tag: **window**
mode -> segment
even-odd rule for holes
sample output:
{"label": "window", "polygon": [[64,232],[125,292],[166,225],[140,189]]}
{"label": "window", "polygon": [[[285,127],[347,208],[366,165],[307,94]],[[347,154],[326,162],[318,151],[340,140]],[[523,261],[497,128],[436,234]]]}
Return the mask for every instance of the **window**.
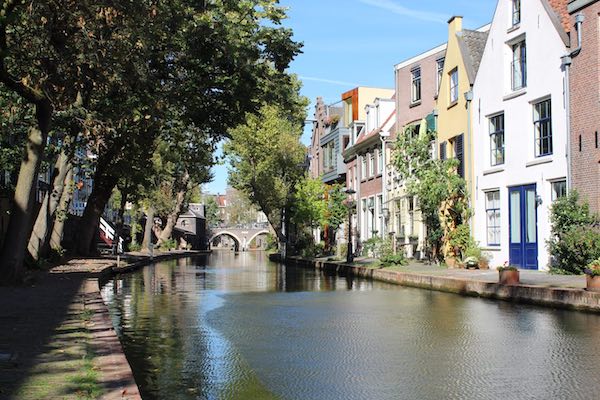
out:
{"label": "window", "polygon": [[369,177],[373,177],[375,174],[375,155],[373,154],[368,154],[369,160]]}
{"label": "window", "polygon": [[457,68],[455,68],[449,73],[450,77],[450,104],[454,103],[458,101],[458,91],[459,89],[458,84],[459,86],[458,77],[458,72]]}
{"label": "window", "polygon": [[490,145],[490,150],[491,154],[490,162],[491,166],[494,166],[504,164],[505,151],[504,144],[504,114],[500,114],[489,119]]}
{"label": "window", "polygon": [[366,169],[367,165],[366,156],[362,156],[361,159],[361,180],[363,180],[367,178],[367,173]]}
{"label": "window", "polygon": [[561,180],[557,181],[551,182],[552,192],[552,201],[553,201],[561,197],[562,197],[566,196],[567,192],[566,184],[566,180]]}
{"label": "window", "polygon": [[512,0],[512,25],[514,26],[519,24],[521,20],[521,1],[519,0]]}
{"label": "window", "polygon": [[383,172],[383,151],[378,151],[378,165],[377,170],[379,174],[382,174]]}
{"label": "window", "polygon": [[500,191],[491,191],[485,193],[486,199],[486,218],[487,240],[487,245],[500,245],[501,224],[500,217]]}
{"label": "window", "polygon": [[527,86],[526,59],[526,49],[525,40],[522,41],[513,45],[512,46],[512,61],[511,66],[512,88],[513,91],[521,89]]}
{"label": "window", "polygon": [[421,68],[416,68],[411,71],[411,103],[415,103],[421,100]]}
{"label": "window", "polygon": [[323,168],[325,174],[334,170],[336,166],[334,154],[335,143],[332,141],[323,146]]}
{"label": "window", "polygon": [[444,142],[440,144],[440,160],[445,160],[447,159],[447,155],[446,150],[447,142]]}
{"label": "window", "polygon": [[549,155],[553,153],[552,142],[551,108],[551,100],[549,99],[544,101],[534,104],[534,119],[535,141],[535,156],[537,157]]}
{"label": "window", "polygon": [[436,94],[439,93],[439,89],[441,84],[443,74],[444,64],[445,59],[443,58],[442,58],[436,61]]}

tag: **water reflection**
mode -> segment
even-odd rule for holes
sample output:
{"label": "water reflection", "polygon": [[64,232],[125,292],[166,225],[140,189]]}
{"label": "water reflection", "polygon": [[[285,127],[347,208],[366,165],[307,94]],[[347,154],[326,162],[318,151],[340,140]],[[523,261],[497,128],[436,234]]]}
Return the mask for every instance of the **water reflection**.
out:
{"label": "water reflection", "polygon": [[216,252],[208,258],[185,259],[153,265],[135,273],[116,278],[104,287],[103,293],[145,399],[498,399],[595,398],[600,386],[596,376],[600,361],[600,317],[593,315],[515,305],[321,274],[306,269],[288,268],[268,262],[264,253]]}

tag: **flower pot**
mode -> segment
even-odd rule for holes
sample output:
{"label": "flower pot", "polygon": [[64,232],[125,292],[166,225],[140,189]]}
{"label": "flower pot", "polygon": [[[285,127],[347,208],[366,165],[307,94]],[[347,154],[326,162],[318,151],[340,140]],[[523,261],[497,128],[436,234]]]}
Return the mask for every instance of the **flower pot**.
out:
{"label": "flower pot", "polygon": [[586,274],[586,284],[587,282],[586,288],[588,291],[599,292],[600,292],[600,275],[592,275]]}
{"label": "flower pot", "polygon": [[519,283],[519,271],[517,270],[499,270],[499,283],[501,284],[510,285],[514,285]]}
{"label": "flower pot", "polygon": [[479,263],[479,269],[486,270],[490,269],[489,268],[489,262],[484,260],[480,260]]}

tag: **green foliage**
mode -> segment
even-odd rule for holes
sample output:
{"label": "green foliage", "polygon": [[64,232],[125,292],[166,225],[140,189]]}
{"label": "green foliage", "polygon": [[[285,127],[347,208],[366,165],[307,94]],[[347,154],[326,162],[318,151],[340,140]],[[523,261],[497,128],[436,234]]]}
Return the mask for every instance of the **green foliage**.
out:
{"label": "green foliage", "polygon": [[268,233],[266,236],[266,250],[269,251],[276,250],[278,247],[277,237],[273,234],[272,233]]}
{"label": "green foliage", "polygon": [[137,243],[130,243],[128,247],[128,251],[133,252],[137,252],[141,250],[142,248],[141,244]]}
{"label": "green foliage", "polygon": [[219,215],[219,210],[217,202],[213,196],[204,196],[205,214],[208,227],[209,226],[214,226],[218,225],[221,221]]}
{"label": "green foliage", "polygon": [[393,266],[402,266],[407,265],[407,261],[403,253],[399,253],[395,254],[388,254],[384,255],[380,258],[380,262],[383,267],[385,268]]}
{"label": "green foliage", "polygon": [[596,276],[600,276],[600,258],[594,260],[587,265],[585,270],[584,272],[589,275]]}
{"label": "green foliage", "polygon": [[448,241],[450,233],[470,216],[470,211],[468,207],[468,198],[465,180],[456,173],[457,160],[451,159],[446,160],[432,159],[430,153],[432,144],[435,140],[437,133],[431,130],[418,133],[414,127],[408,127],[403,133],[398,135],[394,160],[394,164],[398,171],[400,176],[405,180],[408,194],[416,197],[428,232],[427,240],[431,248],[436,252],[438,257],[442,256],[441,250],[444,240]]}
{"label": "green foliage", "polygon": [[315,228],[322,226],[327,208],[327,204],[324,200],[325,190],[325,186],[320,178],[315,178],[305,177],[295,185],[294,201],[291,208],[292,214],[292,222],[300,226],[306,226],[311,228]]}
{"label": "green foliage", "polygon": [[174,239],[166,239],[168,240],[163,240],[160,246],[160,249],[163,250],[167,250],[176,249],[177,247],[177,241]]}
{"label": "green foliage", "polygon": [[302,248],[300,253],[303,258],[313,258],[323,256],[325,251],[325,246],[323,242],[316,244],[313,241]]}
{"label": "green foliage", "polygon": [[565,273],[580,274],[594,260],[600,258],[600,228],[597,217],[591,213],[587,204],[579,202],[579,197],[576,191],[572,191],[566,196],[558,199],[552,204],[550,217],[551,225],[551,237],[547,242],[548,248],[552,258],[551,263],[551,271],[558,273]]}
{"label": "green foliage", "polygon": [[[451,248],[453,252],[457,257],[461,259],[468,255],[466,253],[469,248],[473,252],[477,252],[477,246],[471,236],[470,231],[470,227],[466,224],[462,224],[450,233],[448,239],[448,243]],[[479,257],[481,254],[479,251]]]}
{"label": "green foliage", "polygon": [[323,226],[327,225],[335,231],[348,219],[348,208],[346,204],[348,196],[345,192],[345,187],[340,184],[334,184],[328,187],[328,193],[326,205],[326,211],[324,217]]}
{"label": "green foliage", "polygon": [[293,189],[297,183],[302,179],[303,171],[300,167],[305,157],[306,149],[300,142],[301,129],[294,126],[284,111],[277,107],[266,104],[261,110],[260,115],[246,114],[246,123],[230,130],[231,140],[225,143],[224,151],[229,161],[229,184],[249,197],[251,202],[259,207],[265,214],[271,225],[278,235],[282,235],[282,220],[283,210],[291,205]]}
{"label": "green foliage", "polygon": [[62,259],[66,253],[65,249],[61,247],[54,247],[56,248],[51,248],[48,258],[48,260],[52,263],[58,262],[62,260]]}

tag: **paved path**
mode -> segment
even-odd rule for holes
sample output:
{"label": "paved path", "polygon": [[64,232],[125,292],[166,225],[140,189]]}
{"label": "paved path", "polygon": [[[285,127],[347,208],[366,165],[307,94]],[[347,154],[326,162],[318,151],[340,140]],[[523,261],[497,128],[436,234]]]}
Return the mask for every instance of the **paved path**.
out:
{"label": "paved path", "polygon": [[[93,259],[75,259],[46,271],[39,271],[31,274],[28,284],[21,287],[0,287],[0,385],[0,399],[125,399],[141,399],[129,366],[113,328],[108,311],[102,300],[99,290],[98,277],[110,271],[116,261],[109,258]],[[133,261],[139,263],[150,258],[138,253]]]}

